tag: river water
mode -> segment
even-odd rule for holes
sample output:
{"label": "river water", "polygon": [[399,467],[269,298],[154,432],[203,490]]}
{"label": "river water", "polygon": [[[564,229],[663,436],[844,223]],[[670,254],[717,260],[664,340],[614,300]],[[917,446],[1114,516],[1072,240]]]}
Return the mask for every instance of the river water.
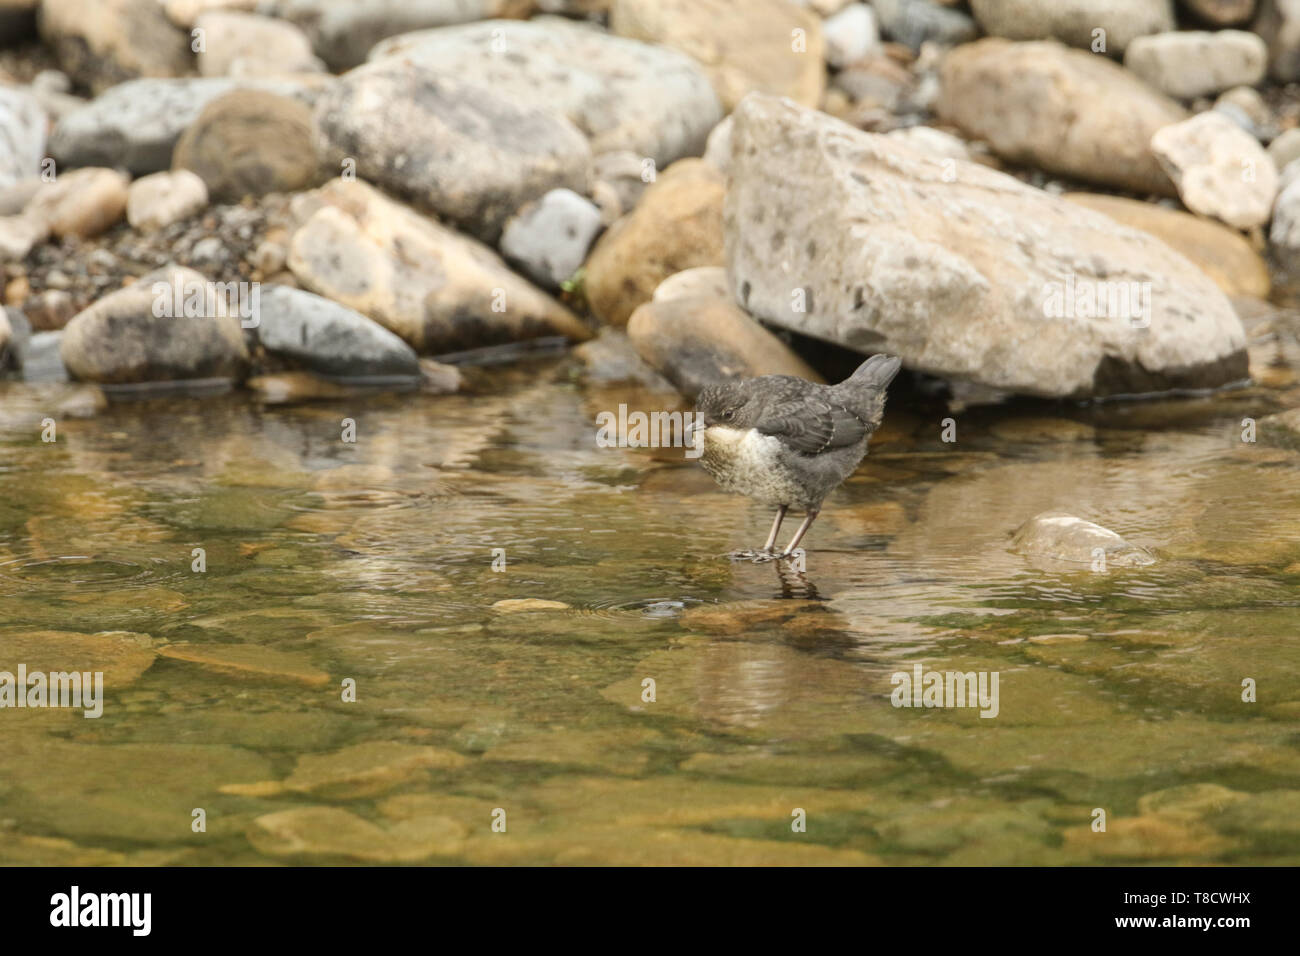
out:
{"label": "river water", "polygon": [[[256,864],[279,862],[1037,864],[1300,863],[1300,452],[1242,439],[1241,420],[1293,405],[1294,377],[1216,397],[1085,406],[1024,402],[975,407],[955,415],[956,441],[941,440],[945,407],[904,388],[893,399],[865,464],[829,501],[809,537],[805,571],[728,560],[729,551],[761,544],[771,517],[757,504],[724,494],[678,449],[599,448],[594,418],[602,409],[664,407],[665,397],[578,385],[561,359],[480,373],[469,395],[381,395],[302,406],[259,407],[242,394],[121,403],[90,419],[58,418],[54,443],[40,433],[70,386],[0,385],[0,669],[103,671],[103,716],[66,708],[0,709],[0,862]],[[1131,570],[1042,567],[1011,550],[1011,533],[1029,516],[1061,508],[1108,526],[1158,556],[1157,564]],[[894,707],[894,674],[921,669],[998,674],[997,716],[984,719],[977,708]],[[343,419],[355,421],[356,442],[342,441]]]}

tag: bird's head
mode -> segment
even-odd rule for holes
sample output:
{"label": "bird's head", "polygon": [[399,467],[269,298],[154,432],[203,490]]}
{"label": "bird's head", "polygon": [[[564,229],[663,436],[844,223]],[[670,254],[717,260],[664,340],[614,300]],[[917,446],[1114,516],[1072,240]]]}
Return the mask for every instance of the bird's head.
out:
{"label": "bird's head", "polygon": [[720,383],[707,386],[701,390],[697,398],[696,409],[700,421],[704,427],[720,426],[740,430],[751,428],[757,420],[761,410],[751,387],[753,380]]}

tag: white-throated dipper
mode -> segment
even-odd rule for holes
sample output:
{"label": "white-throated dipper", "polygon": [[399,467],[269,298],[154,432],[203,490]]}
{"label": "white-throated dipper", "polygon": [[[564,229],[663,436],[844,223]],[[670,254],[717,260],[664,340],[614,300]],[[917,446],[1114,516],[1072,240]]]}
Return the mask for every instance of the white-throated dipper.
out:
{"label": "white-throated dipper", "polygon": [[[743,494],[778,509],[762,555],[786,558],[794,552],[818,514],[824,498],[855,470],[867,452],[868,441],[882,421],[887,387],[901,367],[899,358],[877,354],[866,360],[848,379],[834,386],[819,385],[794,376],[772,375],[706,386],[697,398],[698,429],[703,429],[701,463],[725,490]],[[771,552],[785,514],[791,507],[805,512],[805,518],[783,553],[775,555]]]}

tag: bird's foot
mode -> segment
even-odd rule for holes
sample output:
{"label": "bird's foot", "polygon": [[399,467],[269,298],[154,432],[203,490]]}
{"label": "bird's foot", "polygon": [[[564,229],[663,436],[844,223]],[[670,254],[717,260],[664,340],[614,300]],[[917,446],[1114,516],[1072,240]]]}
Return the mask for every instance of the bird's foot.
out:
{"label": "bird's foot", "polygon": [[729,556],[733,562],[748,561],[754,563],[765,563],[777,559],[781,556],[776,551],[744,549],[731,552]]}

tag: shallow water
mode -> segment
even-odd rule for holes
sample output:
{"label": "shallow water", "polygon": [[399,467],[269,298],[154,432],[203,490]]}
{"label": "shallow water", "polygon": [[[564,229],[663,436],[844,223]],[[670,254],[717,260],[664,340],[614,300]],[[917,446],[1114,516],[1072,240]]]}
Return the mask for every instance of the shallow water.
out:
{"label": "shallow water", "polygon": [[[1258,388],[1213,398],[1081,407],[1028,402],[957,414],[957,442],[939,440],[944,408],[905,391],[894,397],[866,464],[828,503],[808,540],[807,572],[728,561],[727,552],[762,542],[771,515],[723,492],[679,451],[597,448],[595,413],[636,399],[617,389],[582,389],[554,362],[488,375],[477,395],[399,395],[261,410],[241,395],[119,404],[93,419],[59,419],[56,443],[40,441],[41,426],[69,389],[0,384],[0,668],[104,670],[103,717],[67,710],[0,710],[0,862],[246,864],[286,862],[1082,864],[1086,863],[1300,863],[1300,453],[1240,440],[1240,420],[1287,404]],[[1157,554],[1155,566],[1106,573],[1038,567],[1010,550],[1010,535],[1027,517],[1056,507],[1102,523]],[[891,674],[922,668],[999,674],[999,712],[893,707]],[[340,441],[342,418],[356,420],[356,444]],[[1257,681],[1257,703],[1242,702],[1244,678]],[[497,604],[530,598],[565,607]]]}

